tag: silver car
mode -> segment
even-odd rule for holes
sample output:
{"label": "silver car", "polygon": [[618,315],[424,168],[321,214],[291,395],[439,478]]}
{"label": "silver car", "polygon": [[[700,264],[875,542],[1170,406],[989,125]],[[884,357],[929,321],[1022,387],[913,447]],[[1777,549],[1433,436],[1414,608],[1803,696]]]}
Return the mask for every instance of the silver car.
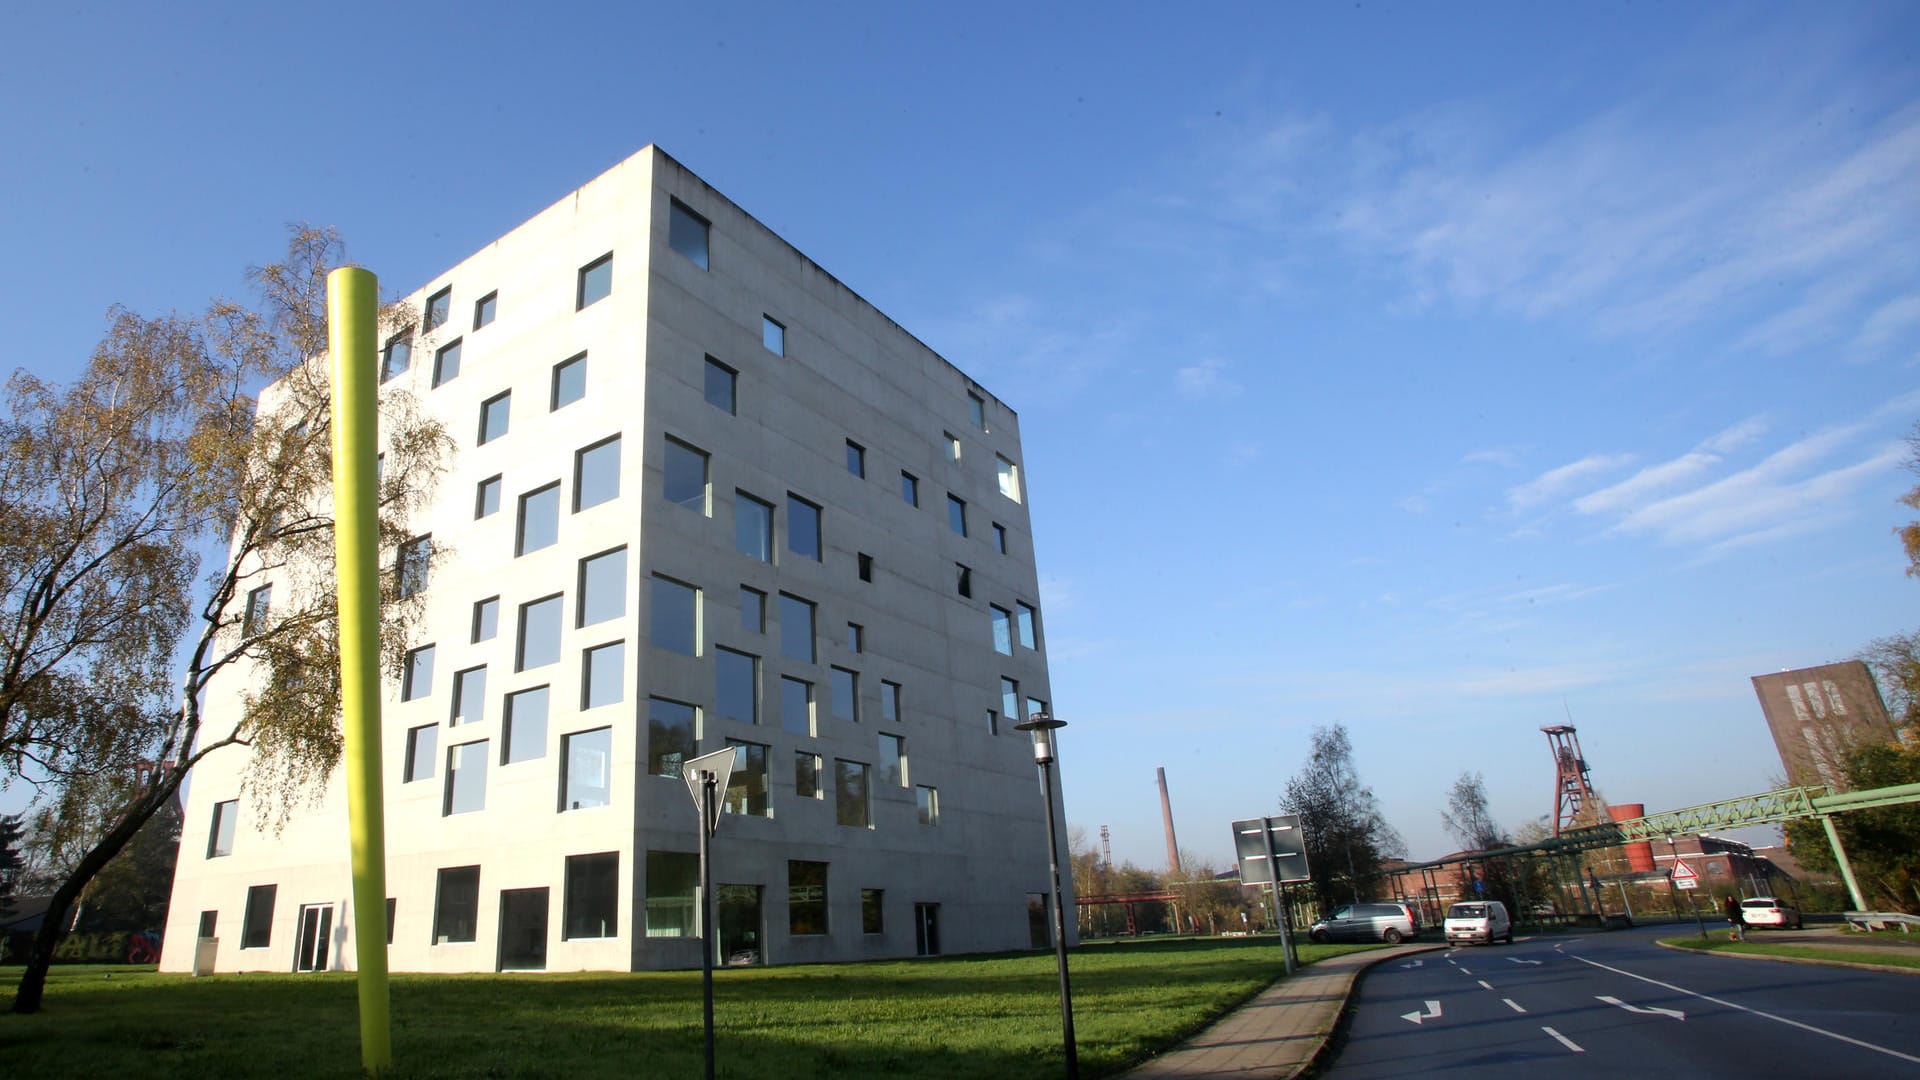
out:
{"label": "silver car", "polygon": [[1418,937],[1419,927],[1411,908],[1404,904],[1392,902],[1347,904],[1309,927],[1309,936],[1314,942],[1347,941],[1382,941],[1393,944]]}

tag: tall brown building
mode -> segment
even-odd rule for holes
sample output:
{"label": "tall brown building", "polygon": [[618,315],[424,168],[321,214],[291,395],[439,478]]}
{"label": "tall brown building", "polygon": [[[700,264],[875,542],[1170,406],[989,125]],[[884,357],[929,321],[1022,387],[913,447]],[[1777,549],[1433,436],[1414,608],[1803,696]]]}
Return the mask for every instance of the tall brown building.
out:
{"label": "tall brown building", "polygon": [[1845,756],[1858,746],[1895,741],[1895,730],[1868,665],[1857,660],[1752,677],[1753,683],[1788,776],[1789,783],[1798,786],[1825,785],[1838,792],[1849,787],[1842,771]]}

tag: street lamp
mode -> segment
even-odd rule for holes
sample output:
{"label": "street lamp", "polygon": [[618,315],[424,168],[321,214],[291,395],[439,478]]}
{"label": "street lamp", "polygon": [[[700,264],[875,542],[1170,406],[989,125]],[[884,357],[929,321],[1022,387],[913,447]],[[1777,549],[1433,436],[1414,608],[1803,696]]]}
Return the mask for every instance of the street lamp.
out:
{"label": "street lamp", "polygon": [[1077,1051],[1074,1031],[1068,963],[1064,937],[1064,910],[1059,863],[1052,776],[1052,767],[1056,759],[1054,732],[1066,724],[1043,712],[1035,712],[1026,721],[1015,725],[1016,730],[1032,732],[1036,763],[1040,769],[1046,808],[1048,845],[1053,891],[1053,935],[1059,978],[1059,994],[1062,1019],[1067,1080],[1078,1080]]}

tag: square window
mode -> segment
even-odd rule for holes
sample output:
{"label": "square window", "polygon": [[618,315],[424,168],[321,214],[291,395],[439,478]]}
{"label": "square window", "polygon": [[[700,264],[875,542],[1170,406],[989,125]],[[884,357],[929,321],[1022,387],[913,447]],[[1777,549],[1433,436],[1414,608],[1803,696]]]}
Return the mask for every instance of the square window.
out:
{"label": "square window", "polygon": [[550,708],[550,687],[540,686],[506,695],[503,721],[503,765],[543,758],[546,754],[546,737]]}
{"label": "square window", "polygon": [[653,575],[650,614],[650,642],[654,647],[690,656],[700,656],[699,591],[697,587],[659,575]]}
{"label": "square window", "polygon": [[862,932],[866,934],[880,934],[884,932],[883,906],[884,891],[876,889],[861,889],[862,918]]}
{"label": "square window", "polygon": [[703,270],[709,269],[708,248],[710,224],[706,219],[695,213],[677,200],[670,200],[668,240],[669,247]]}
{"label": "square window", "polygon": [[471,641],[476,643],[494,638],[497,632],[499,597],[495,596],[475,603],[473,611]]}
{"label": "square window", "polygon": [[426,302],[423,323],[424,330],[430,331],[446,323],[450,314],[451,286],[447,286],[431,295]]}
{"label": "square window", "polygon": [[217,802],[214,807],[207,852],[207,859],[232,855],[237,823],[237,799]]}
{"label": "square window", "polygon": [[415,728],[407,728],[407,764],[399,776],[402,784],[410,784],[416,780],[432,780],[434,776],[434,759],[440,756],[440,724],[421,724]]}
{"label": "square window", "polygon": [[612,743],[611,726],[563,735],[562,745],[561,812],[609,805]]}
{"label": "square window", "polygon": [[846,643],[849,650],[857,654],[863,652],[864,636],[864,628],[860,624],[849,622],[847,626],[847,632]]}
{"label": "square window", "polygon": [[399,596],[404,598],[416,595],[427,588],[432,549],[430,536],[422,536],[402,543],[398,549],[396,563],[396,577]]}
{"label": "square window", "polygon": [[959,438],[949,432],[943,432],[947,460],[951,462],[960,462],[962,454],[962,446]]}
{"label": "square window", "polygon": [[438,349],[435,354],[431,385],[436,388],[448,382],[460,375],[462,348],[462,340],[457,338]]}
{"label": "square window", "polygon": [[1007,533],[1004,526],[996,522],[991,524],[993,543],[996,552],[1003,555],[1007,553]]}
{"label": "square window", "polygon": [[788,898],[789,932],[792,936],[828,934],[828,864],[824,862],[789,860],[788,865]]}
{"label": "square window", "polygon": [[472,328],[476,330],[490,324],[495,320],[497,311],[497,291],[488,293],[475,302]]}
{"label": "square window", "polygon": [[519,612],[518,638],[516,652],[516,671],[525,671],[559,662],[563,601],[560,593],[521,605]]}
{"label": "square window", "polygon": [[273,915],[278,885],[249,886],[244,912],[240,949],[269,948]]}
{"label": "square window", "polygon": [[870,583],[873,579],[873,558],[869,553],[856,553],[857,575],[860,581]]}
{"label": "square window", "polygon": [[1018,611],[1019,644],[1028,649],[1037,649],[1037,634],[1036,629],[1037,609],[1024,602],[1016,602]]}
{"label": "square window", "polygon": [[697,755],[696,709],[693,705],[655,697],[649,700],[648,723],[648,775],[680,779],[683,762]]}
{"label": "square window", "polygon": [[497,474],[476,484],[475,519],[481,519],[499,511],[502,488],[502,476]]}
{"label": "square window", "polygon": [[740,588],[740,606],[741,626],[743,630],[757,634],[765,632],[766,593],[746,586]]}
{"label": "square window", "polygon": [[771,816],[770,809],[767,755],[768,746],[728,739],[727,744],[735,749],[734,765],[725,794],[724,809],[730,813],[766,817]]}
{"label": "square window", "polygon": [[830,682],[831,714],[834,719],[852,723],[859,723],[858,692],[858,673],[839,667],[832,667]]}
{"label": "square window", "polygon": [[781,676],[781,730],[795,734],[813,736],[817,734],[814,716],[811,683],[789,676]]}
{"label": "square window", "polygon": [[703,515],[710,514],[710,483],[708,454],[668,435],[665,439],[665,455],[663,465],[663,482],[665,499],[669,502]]}
{"label": "square window", "polygon": [[881,720],[891,723],[899,723],[901,719],[901,685],[895,682],[883,680],[881,684]]}
{"label": "square window", "polygon": [[475,723],[484,719],[487,681],[487,669],[484,664],[457,672],[454,677],[453,700],[450,722],[455,725]]}
{"label": "square window", "polygon": [[1016,503],[1021,502],[1019,470],[1016,464],[1004,456],[996,455],[999,492],[1004,496]]}
{"label": "square window", "polygon": [[931,826],[939,823],[939,806],[937,788],[922,785],[916,788],[916,799],[919,824]]}
{"label": "square window", "polygon": [[797,751],[795,757],[795,792],[797,797],[819,799],[823,797],[820,780],[821,760],[818,754],[808,751]]}
{"label": "square window", "polygon": [[406,654],[403,672],[401,701],[409,701],[429,696],[431,691],[435,651],[435,646],[427,645],[410,651]]}
{"label": "square window", "polygon": [[267,630],[271,602],[272,586],[268,584],[252,589],[247,596],[242,623],[242,636],[252,637]]}
{"label": "square window", "polygon": [[447,753],[447,773],[442,815],[450,815],[482,811],[485,806],[485,790],[489,743],[486,739],[451,746]]}
{"label": "square window", "polygon": [[909,506],[919,507],[918,479],[913,475],[903,471],[901,475],[901,494],[903,499]]}
{"label": "square window", "polygon": [[715,715],[720,719],[746,724],[759,724],[759,657],[723,647],[715,649]]}
{"label": "square window", "polygon": [[696,905],[699,881],[699,860],[697,854],[661,851],[647,851],[645,867],[645,935],[649,938],[693,938],[699,935],[699,915]]}
{"label": "square window", "polygon": [[574,513],[617,499],[620,493],[621,475],[621,437],[616,435],[581,449],[575,454],[574,485]]}
{"label": "square window", "polygon": [[779,613],[781,652],[783,657],[812,664],[816,659],[814,631],[815,605],[810,601],[782,592],[779,598]]}
{"label": "square window", "polygon": [[552,370],[550,390],[550,411],[555,411],[584,397],[586,386],[587,354],[583,352],[554,366]]}
{"label": "square window", "polygon": [[571,856],[566,859],[565,889],[563,903],[563,939],[613,938],[618,934],[619,856],[616,851],[595,854]]}
{"label": "square window", "polygon": [[627,568],[627,548],[621,547],[581,560],[579,565],[577,626],[584,627],[619,618],[625,614],[625,584]]}
{"label": "square window", "polygon": [[865,763],[836,759],[835,768],[836,822],[843,827],[870,828],[872,824],[870,797],[870,767]]}
{"label": "square window", "polygon": [[553,545],[557,542],[560,499],[560,483],[556,481],[519,497],[515,552],[516,558]]}
{"label": "square window", "polygon": [[787,499],[788,515],[787,528],[788,550],[802,557],[820,561],[822,557],[821,524],[821,507],[790,492]]}
{"label": "square window", "polygon": [[704,395],[706,402],[731,416],[736,413],[737,372],[709,356],[705,358]]}
{"label": "square window", "polygon": [[613,254],[609,253],[583,266],[577,273],[576,310],[583,309],[610,294]]}
{"label": "square window", "polygon": [[991,636],[994,649],[1001,654],[1011,656],[1013,652],[1012,612],[995,605],[990,605]]}
{"label": "square window", "polygon": [[386,381],[406,372],[410,366],[411,342],[411,331],[409,330],[388,340],[382,351],[381,372],[381,381]]}
{"label": "square window", "polygon": [[773,559],[774,506],[745,492],[736,490],[735,509],[735,536],[737,552],[764,563],[771,563]]}
{"label": "square window", "polygon": [[507,391],[488,399],[482,403],[481,408],[477,445],[483,445],[507,434],[509,429],[511,392]]}
{"label": "square window", "polygon": [[614,642],[586,650],[583,657],[582,709],[590,709],[621,702],[624,698],[624,642]]}
{"label": "square window", "polygon": [[964,500],[950,494],[948,498],[949,522],[951,530],[962,537],[968,536],[966,517],[966,504]]}
{"label": "square window", "polygon": [[1019,702],[1019,687],[1017,681],[1002,676],[1001,682],[1002,704],[1002,714],[1012,723],[1016,724],[1022,721]]}
{"label": "square window", "polygon": [[985,401],[979,394],[968,392],[970,418],[975,428],[982,432],[988,431],[988,427],[985,413]]}
{"label": "square window", "polygon": [[763,345],[766,350],[777,356],[785,356],[785,325],[768,316],[763,316]]}
{"label": "square window", "polygon": [[865,478],[865,448],[851,440],[846,440],[846,466],[849,473],[856,477]]}
{"label": "square window", "polygon": [[971,569],[963,564],[956,564],[956,592],[961,598],[972,598]]}
{"label": "square window", "polygon": [[441,868],[437,875],[433,938],[434,944],[469,943],[476,941],[479,894],[480,866]]}
{"label": "square window", "polygon": [[903,736],[889,734],[882,734],[877,737],[879,782],[885,786],[908,787],[907,758]]}

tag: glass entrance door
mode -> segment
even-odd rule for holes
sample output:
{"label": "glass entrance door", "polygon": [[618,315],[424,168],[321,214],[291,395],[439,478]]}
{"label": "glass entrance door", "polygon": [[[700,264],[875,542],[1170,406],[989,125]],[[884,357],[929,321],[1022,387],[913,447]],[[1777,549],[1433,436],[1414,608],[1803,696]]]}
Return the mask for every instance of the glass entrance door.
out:
{"label": "glass entrance door", "polygon": [[500,929],[498,969],[502,971],[537,971],[545,969],[549,890],[545,887],[502,891],[500,895]]}
{"label": "glass entrance door", "polygon": [[299,932],[294,969],[299,972],[326,971],[328,966],[333,909],[333,904],[310,904],[301,906],[299,917]]}
{"label": "glass entrance door", "polygon": [[744,884],[718,884],[716,888],[717,913],[716,922],[719,932],[719,962],[726,966],[748,966],[765,963],[761,947],[762,935],[761,886]]}

